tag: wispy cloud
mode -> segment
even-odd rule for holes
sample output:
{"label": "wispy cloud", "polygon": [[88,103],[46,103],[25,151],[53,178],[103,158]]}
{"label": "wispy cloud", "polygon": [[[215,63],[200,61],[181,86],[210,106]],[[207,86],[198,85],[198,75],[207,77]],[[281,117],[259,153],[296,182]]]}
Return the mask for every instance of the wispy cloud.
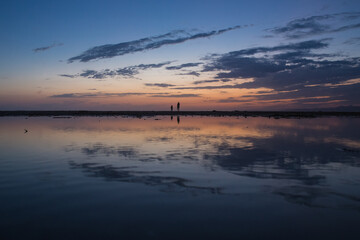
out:
{"label": "wispy cloud", "polygon": [[194,76],[199,77],[200,75],[200,73],[195,71],[190,71],[188,72],[179,73],[176,75]]}
{"label": "wispy cloud", "polygon": [[199,97],[202,95],[196,94],[174,94],[163,92],[147,93],[149,92],[127,92],[115,93],[93,92],[91,93],[67,93],[52,95],[48,97],[53,98],[86,98],[117,97],[138,96],[159,97],[166,98],[180,98],[195,97]]}
{"label": "wispy cloud", "polygon": [[198,84],[207,83],[219,82],[221,80],[215,80],[217,79],[213,80],[204,80],[194,81],[193,84],[198,85]]}
{"label": "wispy cloud", "polygon": [[107,44],[93,47],[87,50],[81,54],[68,59],[68,62],[80,61],[81,62],[87,62],[91,60],[101,59],[124,55],[132,53],[155,49],[159,48],[166,45],[170,45],[182,43],[186,41],[209,37],[225,33],[225,32],[246,27],[247,25],[241,26],[236,26],[218,30],[208,31],[210,32],[189,33],[184,30],[179,30],[160,35],[149,37],[127,42],[123,42],[115,44]]}
{"label": "wispy cloud", "polygon": [[179,70],[185,68],[194,67],[198,66],[202,64],[201,62],[197,62],[195,63],[187,63],[179,65],[173,66],[169,66],[165,68],[168,70]]}
{"label": "wispy cloud", "polygon": [[354,37],[352,38],[351,38],[345,41],[344,44],[348,44],[351,45],[356,44],[360,44],[360,37]]}
{"label": "wispy cloud", "polygon": [[317,35],[322,34],[339,32],[357,28],[360,28],[360,22],[352,22],[360,17],[360,12],[346,12],[342,13],[330,14],[323,15],[313,16],[305,18],[301,18],[290,21],[285,26],[272,28],[267,30],[275,34],[280,34],[284,35],[287,39],[295,39]]}
{"label": "wispy cloud", "polygon": [[[256,101],[267,102],[295,102],[299,103],[300,102],[304,103],[317,101],[315,102],[328,102],[331,98],[331,101],[333,101],[333,97],[328,96],[324,96],[304,97],[296,97],[292,96],[288,98],[284,98],[279,96],[278,94],[276,94],[269,96],[265,96],[265,98],[262,96],[254,96]],[[245,97],[239,98],[230,97],[228,98],[218,100],[219,103],[250,103],[254,101],[254,98],[243,98]]]}
{"label": "wispy cloud", "polygon": [[67,74],[59,74],[59,76],[64,77],[70,78],[74,78],[78,76],[77,75]]}
{"label": "wispy cloud", "polygon": [[158,95],[160,94],[155,94],[150,96],[151,97],[155,97],[170,98],[180,98],[195,97],[199,97],[202,95],[198,94],[164,94]]}
{"label": "wispy cloud", "polygon": [[211,80],[203,80],[195,81],[192,83],[196,85],[206,83],[223,82],[228,82],[232,80],[228,79],[224,79],[218,80],[219,79],[215,79]]}
{"label": "wispy cloud", "polygon": [[243,57],[261,53],[277,52],[281,51],[284,52],[284,51],[293,53],[304,54],[309,54],[310,50],[326,48],[329,45],[328,42],[332,38],[323,38],[325,39],[317,40],[312,40],[286,44],[270,47],[258,47],[239,50],[230,52],[225,55],[220,55],[214,54],[209,56],[208,59],[211,59],[215,57],[220,56],[225,57],[230,59],[232,58]]}
{"label": "wispy cloud", "polygon": [[40,47],[33,49],[33,53],[34,51],[35,53],[45,51],[58,46],[62,46],[64,44],[62,43],[55,43],[53,44],[48,46]]}
{"label": "wispy cloud", "polygon": [[142,64],[130,66],[113,70],[107,69],[98,71],[96,70],[85,70],[81,73],[72,75],[70,74],[61,74],[58,76],[66,77],[70,78],[81,77],[96,79],[106,79],[104,78],[119,76],[127,78],[131,78],[140,73],[140,71],[141,71],[154,68],[160,68],[173,62],[169,61],[168,62],[164,62],[155,64]]}
{"label": "wispy cloud", "polygon": [[188,71],[184,69],[190,68],[197,67],[203,64],[203,62],[196,62],[194,63],[186,63],[179,65],[173,66],[169,66],[165,68],[168,70],[175,70],[175,71],[179,70],[183,70],[184,71],[176,74],[177,75],[186,75],[199,77],[200,75],[200,73],[196,71]]}
{"label": "wispy cloud", "polygon": [[81,98],[100,97],[119,97],[132,96],[145,95],[149,93],[130,92],[116,93],[106,93],[99,92],[95,93],[67,93],[55,95],[48,96],[51,98]]}
{"label": "wispy cloud", "polygon": [[177,85],[162,83],[146,83],[143,85],[151,87],[159,87],[164,88],[173,87]]}
{"label": "wispy cloud", "polygon": [[171,89],[182,90],[204,90],[221,89],[243,89],[248,88],[250,89],[255,87],[247,87],[242,84],[228,84],[226,85],[215,85],[197,86],[179,87],[175,87]]}

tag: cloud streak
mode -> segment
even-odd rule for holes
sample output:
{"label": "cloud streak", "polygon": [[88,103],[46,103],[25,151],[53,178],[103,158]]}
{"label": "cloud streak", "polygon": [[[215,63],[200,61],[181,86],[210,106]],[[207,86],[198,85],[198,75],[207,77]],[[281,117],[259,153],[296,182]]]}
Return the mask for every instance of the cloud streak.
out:
{"label": "cloud streak", "polygon": [[144,96],[158,98],[182,98],[195,97],[199,97],[202,95],[196,94],[173,94],[162,92],[151,93],[139,92],[130,92],[114,93],[110,93],[96,92],[94,93],[67,93],[52,95],[48,97],[51,98],[89,98],[110,97],[117,97],[138,96]]}
{"label": "cloud streak", "polygon": [[280,27],[276,27],[271,29],[266,30],[275,34],[280,34],[284,36],[289,39],[297,39],[321,34],[341,32],[353,29],[360,28],[360,23],[351,23],[344,25],[339,26],[339,24],[343,24],[346,22],[353,21],[360,18],[360,12],[343,12],[345,13],[328,14],[296,19],[289,22],[284,26]]}
{"label": "cloud streak", "polygon": [[170,98],[182,98],[195,97],[199,97],[202,95],[196,94],[160,94],[162,95],[158,94],[154,94],[156,95],[151,95],[151,97],[155,97]]}
{"label": "cloud streak", "polygon": [[146,83],[143,85],[150,87],[159,87],[164,88],[173,87],[177,85],[162,83],[152,83],[154,84],[150,83]]}
{"label": "cloud streak", "polygon": [[48,46],[40,47],[33,49],[32,51],[36,53],[45,51],[58,46],[62,46],[64,44],[62,43],[55,43],[53,44]]}
{"label": "cloud streak", "polygon": [[198,66],[202,64],[201,62],[198,62],[194,63],[187,63],[175,66],[169,66],[165,68],[168,70],[179,70],[185,68],[194,67]]}
{"label": "cloud streak", "polygon": [[70,74],[60,74],[59,76],[71,78],[82,77],[92,79],[104,79],[109,77],[113,77],[120,76],[126,78],[132,78],[136,75],[140,73],[140,71],[156,68],[160,68],[164,66],[173,63],[170,61],[166,61],[168,62],[164,62],[155,64],[142,64],[130,66],[113,70],[107,69],[99,71],[95,70],[85,70],[81,73],[72,75]]}
{"label": "cloud streak", "polygon": [[118,93],[106,93],[99,92],[95,93],[67,93],[54,95],[48,96],[51,98],[81,98],[100,97],[118,97],[133,96],[146,95],[147,93],[130,92]]}
{"label": "cloud streak", "polygon": [[345,41],[344,44],[352,45],[355,44],[360,44],[360,37],[355,37],[351,38]]}
{"label": "cloud streak", "polygon": [[210,37],[222,34],[229,31],[242,28],[247,27],[247,25],[242,26],[238,25],[238,26],[231,27],[223,29],[206,32],[202,32],[191,34],[183,30],[174,31],[164,34],[140,39],[131,41],[114,44],[107,44],[93,47],[87,50],[81,54],[68,59],[69,64],[70,63],[75,61],[86,62],[93,60],[116,57],[132,53],[145,51],[159,48],[163,46],[170,45],[179,44],[191,40]]}
{"label": "cloud streak", "polygon": [[[224,57],[234,58],[235,57],[242,57],[256,54],[261,53],[265,53],[283,51],[290,51],[293,53],[308,53],[310,50],[326,48],[329,44],[327,42],[332,39],[328,38],[323,38],[325,39],[317,40],[312,40],[293,43],[271,47],[259,47],[244,49],[238,51],[234,51],[230,52],[225,55],[221,55]],[[220,55],[214,55],[215,57]]]}
{"label": "cloud streak", "polygon": [[196,85],[200,84],[207,83],[224,82],[228,82],[232,80],[228,79],[224,79],[218,80],[219,79],[215,79],[211,80],[203,80],[195,81],[192,83]]}

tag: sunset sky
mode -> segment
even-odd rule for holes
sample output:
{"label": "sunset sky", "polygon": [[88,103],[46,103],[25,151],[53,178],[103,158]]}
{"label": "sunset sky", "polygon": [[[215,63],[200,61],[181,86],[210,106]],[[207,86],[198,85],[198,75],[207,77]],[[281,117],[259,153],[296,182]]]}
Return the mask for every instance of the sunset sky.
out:
{"label": "sunset sky", "polygon": [[360,107],[360,1],[303,0],[295,1],[189,1],[118,1],[13,1],[0,1],[0,110],[169,110],[171,105],[181,101],[182,110],[276,110],[317,109],[351,105]]}

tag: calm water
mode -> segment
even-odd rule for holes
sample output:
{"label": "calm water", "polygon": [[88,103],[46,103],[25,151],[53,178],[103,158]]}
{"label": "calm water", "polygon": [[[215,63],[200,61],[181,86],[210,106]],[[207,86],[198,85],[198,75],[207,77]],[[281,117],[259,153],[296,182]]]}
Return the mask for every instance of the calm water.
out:
{"label": "calm water", "polygon": [[138,118],[75,118],[65,119],[43,118],[0,118],[0,239],[7,239],[192,239],[259,239],[359,239],[360,228],[360,118],[279,119],[251,118],[175,117]]}

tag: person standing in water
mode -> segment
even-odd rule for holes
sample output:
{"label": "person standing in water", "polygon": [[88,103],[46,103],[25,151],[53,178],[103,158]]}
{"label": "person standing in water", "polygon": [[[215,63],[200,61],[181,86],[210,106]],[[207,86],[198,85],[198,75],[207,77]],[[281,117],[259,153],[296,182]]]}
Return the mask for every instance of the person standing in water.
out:
{"label": "person standing in water", "polygon": [[180,109],[180,103],[178,101],[177,106],[177,111],[181,110]]}
{"label": "person standing in water", "polygon": [[173,105],[171,105],[171,113],[173,110]]}

